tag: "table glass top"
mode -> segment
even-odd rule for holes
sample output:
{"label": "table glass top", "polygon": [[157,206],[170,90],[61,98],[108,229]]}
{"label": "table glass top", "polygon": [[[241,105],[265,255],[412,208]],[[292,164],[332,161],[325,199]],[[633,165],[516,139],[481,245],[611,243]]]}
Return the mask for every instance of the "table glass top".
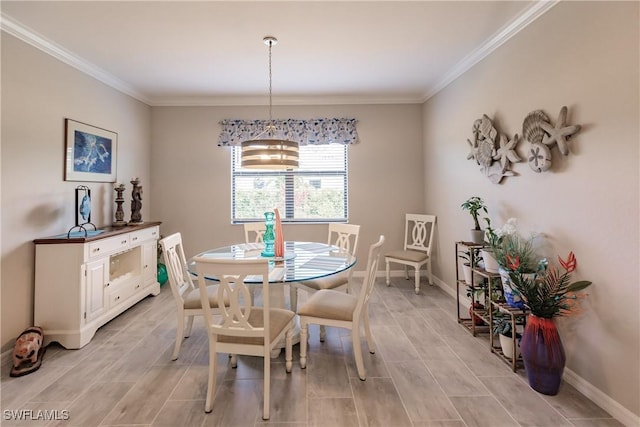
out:
{"label": "table glass top", "polygon": [[[285,246],[285,255],[281,258],[269,257],[270,282],[294,282],[314,279],[338,273],[354,266],[357,258],[333,245],[313,242],[286,241]],[[262,258],[261,253],[265,245],[261,243],[243,243],[204,251],[188,261],[189,271],[195,275],[196,270],[194,258],[199,257],[230,259],[255,259]],[[247,278],[246,282],[260,282],[262,277]]]}

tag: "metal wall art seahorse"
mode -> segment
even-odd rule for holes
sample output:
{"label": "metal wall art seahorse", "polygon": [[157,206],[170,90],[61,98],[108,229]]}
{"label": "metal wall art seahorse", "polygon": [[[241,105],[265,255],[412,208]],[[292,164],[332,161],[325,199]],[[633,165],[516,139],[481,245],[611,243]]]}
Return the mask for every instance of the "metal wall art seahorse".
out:
{"label": "metal wall art seahorse", "polygon": [[511,169],[511,163],[521,161],[515,150],[516,146],[519,141],[519,137],[516,133],[511,140],[502,134],[498,139],[498,133],[488,116],[485,114],[474,122],[472,129],[474,137],[473,142],[467,139],[471,149],[467,157],[468,160],[475,159],[483,174],[488,177],[492,183],[497,184],[506,176],[513,176],[516,174]]}

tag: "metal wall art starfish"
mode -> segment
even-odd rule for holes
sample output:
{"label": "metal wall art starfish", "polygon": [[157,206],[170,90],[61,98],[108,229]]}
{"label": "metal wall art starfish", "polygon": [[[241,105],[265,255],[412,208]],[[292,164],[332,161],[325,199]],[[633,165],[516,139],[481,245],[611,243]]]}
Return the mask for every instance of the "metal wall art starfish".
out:
{"label": "metal wall art starfish", "polygon": [[495,160],[499,160],[504,170],[506,170],[509,166],[510,162],[519,162],[522,160],[515,151],[516,146],[519,141],[519,137],[516,133],[511,141],[503,135],[500,136],[500,146],[497,150],[496,155],[492,157]]}
{"label": "metal wall art starfish", "polygon": [[548,135],[544,137],[542,143],[552,148],[556,144],[561,154],[567,156],[569,152],[567,140],[570,136],[576,133],[580,130],[581,126],[577,125],[566,126],[566,119],[568,110],[567,106],[563,106],[560,111],[555,127],[551,127],[551,125],[547,123],[541,123],[541,126]]}

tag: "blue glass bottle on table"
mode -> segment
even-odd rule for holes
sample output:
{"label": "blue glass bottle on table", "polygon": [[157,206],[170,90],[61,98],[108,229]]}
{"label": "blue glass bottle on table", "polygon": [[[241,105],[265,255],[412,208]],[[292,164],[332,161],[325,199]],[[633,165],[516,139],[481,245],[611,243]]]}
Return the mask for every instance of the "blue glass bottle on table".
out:
{"label": "blue glass bottle on table", "polygon": [[274,223],[274,212],[265,212],[265,224],[266,228],[263,236],[263,240],[265,247],[261,255],[264,257],[274,257],[275,255],[274,246],[275,242]]}

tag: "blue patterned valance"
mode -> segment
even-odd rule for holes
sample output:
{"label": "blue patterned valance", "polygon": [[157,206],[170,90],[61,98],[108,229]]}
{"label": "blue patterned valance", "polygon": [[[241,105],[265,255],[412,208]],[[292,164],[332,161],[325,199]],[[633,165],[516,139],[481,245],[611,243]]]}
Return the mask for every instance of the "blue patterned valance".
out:
{"label": "blue patterned valance", "polygon": [[[314,145],[335,143],[342,144],[354,144],[358,142],[358,136],[356,128],[357,120],[352,118],[324,118],[320,119],[299,120],[295,119],[273,120],[272,122],[276,130],[275,137],[297,142],[301,145]],[[218,146],[236,146],[243,142],[254,138],[266,129],[269,124],[269,120],[221,120],[222,130],[219,137]]]}

